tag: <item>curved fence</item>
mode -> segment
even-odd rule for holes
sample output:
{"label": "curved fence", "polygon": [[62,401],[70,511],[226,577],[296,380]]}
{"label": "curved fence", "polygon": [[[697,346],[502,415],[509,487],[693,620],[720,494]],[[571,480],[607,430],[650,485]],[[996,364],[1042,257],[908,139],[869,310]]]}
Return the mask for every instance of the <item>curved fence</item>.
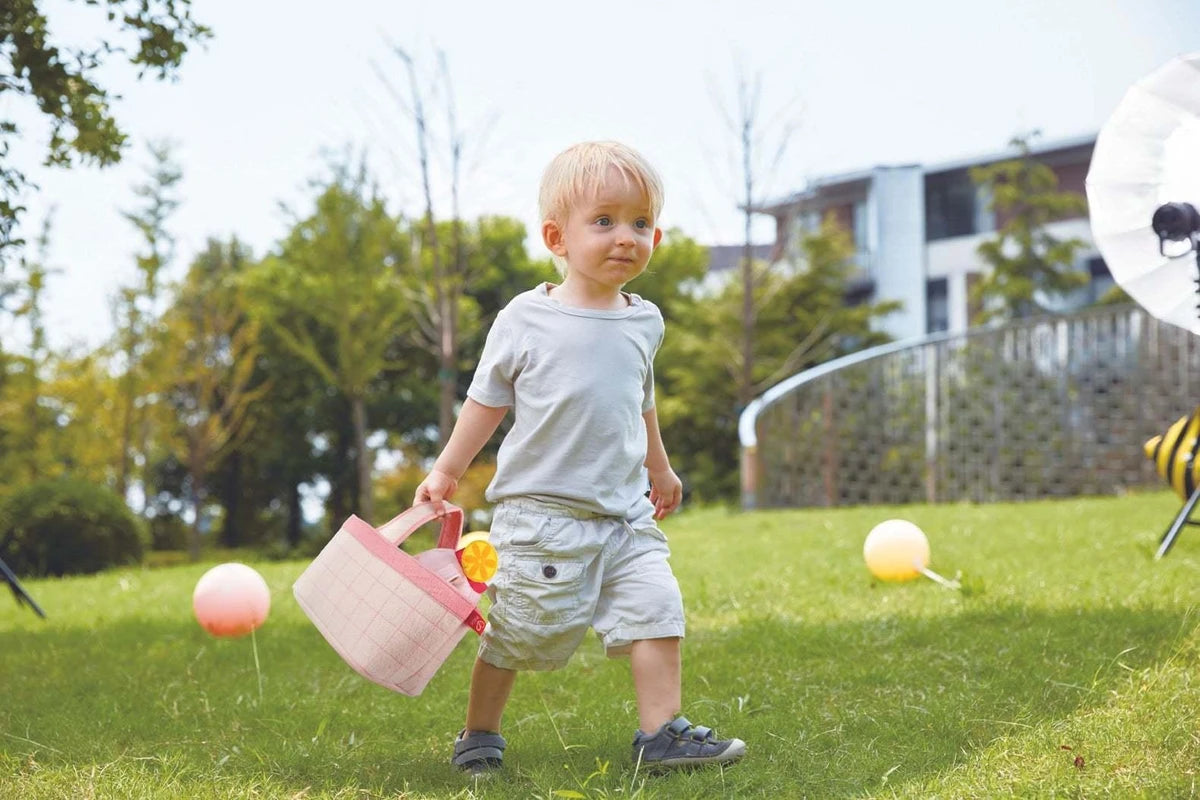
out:
{"label": "curved fence", "polygon": [[954,335],[940,334],[878,347],[800,373],[768,391],[744,410],[739,427],[742,449],[742,498],[744,507],[789,507],[958,501],[991,501],[1116,493],[1131,487],[1165,486],[1144,454],[1143,443],[1200,403],[1200,339],[1185,330],[1156,320],[1137,306],[1109,306],[1069,315],[1034,319]]}

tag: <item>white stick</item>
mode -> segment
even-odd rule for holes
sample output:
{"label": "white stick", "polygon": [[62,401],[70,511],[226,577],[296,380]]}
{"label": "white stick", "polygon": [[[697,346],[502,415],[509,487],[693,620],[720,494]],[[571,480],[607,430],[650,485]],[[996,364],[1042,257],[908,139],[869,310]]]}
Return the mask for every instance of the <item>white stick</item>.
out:
{"label": "white stick", "polygon": [[949,589],[961,589],[961,585],[958,581],[948,579],[929,569],[921,565],[918,561],[914,561],[914,567],[924,576]]}
{"label": "white stick", "polygon": [[261,705],[263,698],[263,693],[261,671],[256,641],[255,630],[251,629],[254,660],[258,682],[258,689],[260,704]]}

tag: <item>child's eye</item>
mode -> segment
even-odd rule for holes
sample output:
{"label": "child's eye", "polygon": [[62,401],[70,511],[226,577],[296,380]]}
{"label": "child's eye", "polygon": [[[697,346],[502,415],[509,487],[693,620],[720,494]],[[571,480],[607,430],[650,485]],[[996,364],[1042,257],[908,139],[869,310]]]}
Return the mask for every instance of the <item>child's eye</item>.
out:
{"label": "child's eye", "polygon": [[607,226],[611,224],[611,220],[606,216],[602,216],[596,219],[596,224],[603,226]]}
{"label": "child's eye", "polygon": [[635,222],[635,226],[640,229],[644,229],[650,226],[647,221],[643,219],[640,219]]}

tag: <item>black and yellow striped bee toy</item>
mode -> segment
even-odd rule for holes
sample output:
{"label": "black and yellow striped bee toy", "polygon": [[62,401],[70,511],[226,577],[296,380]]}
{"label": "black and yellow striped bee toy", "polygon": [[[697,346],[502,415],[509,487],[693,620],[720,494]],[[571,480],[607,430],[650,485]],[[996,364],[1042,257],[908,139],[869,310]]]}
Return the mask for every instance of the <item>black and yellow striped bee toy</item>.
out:
{"label": "black and yellow striped bee toy", "polygon": [[1200,525],[1190,520],[1191,513],[1200,498],[1200,440],[1200,406],[1190,416],[1182,417],[1170,426],[1166,432],[1147,441],[1144,446],[1145,455],[1154,462],[1157,471],[1186,503],[1161,539],[1155,558],[1162,558],[1173,544],[1185,524]]}

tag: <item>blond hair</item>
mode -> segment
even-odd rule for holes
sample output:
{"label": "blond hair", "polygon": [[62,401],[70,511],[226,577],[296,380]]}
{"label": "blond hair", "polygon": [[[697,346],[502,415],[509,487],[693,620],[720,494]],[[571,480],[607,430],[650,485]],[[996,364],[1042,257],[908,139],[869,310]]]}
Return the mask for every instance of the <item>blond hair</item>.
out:
{"label": "blond hair", "polygon": [[[565,224],[573,205],[598,189],[610,167],[614,168],[642,192],[650,206],[652,218],[658,219],[664,202],[664,191],[661,179],[651,164],[634,149],[615,141],[595,141],[575,144],[560,153],[552,160],[543,173],[539,194],[539,212],[542,220]],[[565,274],[566,265],[558,255],[553,260],[560,273]]]}

